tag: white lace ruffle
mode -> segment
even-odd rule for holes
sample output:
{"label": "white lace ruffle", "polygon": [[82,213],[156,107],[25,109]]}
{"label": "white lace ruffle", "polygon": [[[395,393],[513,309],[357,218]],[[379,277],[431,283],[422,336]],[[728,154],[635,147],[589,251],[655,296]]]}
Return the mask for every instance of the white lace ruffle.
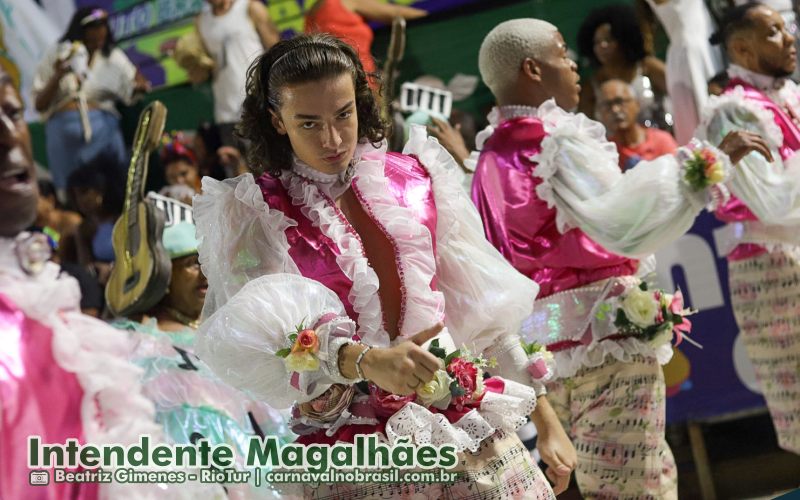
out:
{"label": "white lace ruffle", "polygon": [[711,96],[703,112],[702,118],[696,133],[698,139],[708,139],[707,134],[711,121],[721,112],[727,110],[745,109],[757,119],[766,135],[768,141],[773,148],[780,148],[784,139],[781,129],[775,122],[772,113],[746,97],[744,89],[740,86],[736,86],[732,91],[720,96]]}
{"label": "white lace ruffle", "polygon": [[[445,303],[443,293],[432,290],[431,285],[437,270],[433,247],[433,239],[430,231],[418,220],[410,209],[399,205],[389,189],[389,182],[384,173],[385,150],[381,148],[379,159],[373,159],[376,155],[364,155],[356,167],[357,174],[353,181],[353,187],[363,206],[384,232],[395,248],[398,270],[402,284],[402,301],[401,320],[399,325],[400,337],[409,337],[441,321],[444,317]],[[441,242],[437,227],[437,245]],[[441,210],[437,199],[437,213]],[[453,163],[452,167],[459,169],[458,165]]]}
{"label": "white lace ruffle", "polygon": [[366,344],[378,346],[389,346],[389,336],[383,326],[382,310],[378,293],[379,280],[363,251],[362,243],[354,231],[349,231],[343,216],[339,214],[333,202],[322,193],[316,185],[299,176],[288,174],[284,174],[281,178],[294,204],[300,206],[303,214],[329,238],[336,244],[339,251],[336,261],[342,271],[353,283],[348,298],[358,316],[358,334]]}
{"label": "white lace ruffle", "polygon": [[[537,110],[537,117],[543,122],[547,136],[543,139],[540,152],[529,159],[537,164],[532,174],[543,181],[536,187],[536,193],[540,199],[546,202],[549,208],[555,207],[555,192],[549,180],[558,172],[560,148],[557,138],[562,136],[573,138],[580,142],[593,152],[593,157],[597,159],[598,164],[618,165],[618,152],[615,144],[606,139],[606,131],[602,124],[591,119],[582,113],[578,114],[569,113],[557,106],[554,100],[550,99],[541,105]],[[579,227],[579,223],[563,210],[556,210],[556,226],[562,234],[571,228]]]}
{"label": "white lace ruffle", "polygon": [[672,358],[673,350],[671,343],[663,344],[654,349],[647,343],[635,338],[626,338],[626,339],[602,341],[588,346],[580,346],[554,353],[555,367],[554,379],[573,377],[577,371],[585,367],[597,367],[604,363],[607,357],[610,356],[622,362],[632,362],[635,355],[656,358],[660,365],[664,365]]}
{"label": "white lace ruffle", "polygon": [[387,420],[385,431],[389,443],[395,443],[399,438],[408,437],[417,445],[430,444],[437,446],[448,444],[454,445],[459,452],[466,450],[475,451],[480,447],[481,442],[499,429],[509,432],[513,432],[526,423],[528,415],[536,408],[536,392],[529,387],[504,379],[505,386],[503,394],[486,391],[478,411],[474,409],[452,424],[442,414],[434,413],[415,403],[409,403]]}

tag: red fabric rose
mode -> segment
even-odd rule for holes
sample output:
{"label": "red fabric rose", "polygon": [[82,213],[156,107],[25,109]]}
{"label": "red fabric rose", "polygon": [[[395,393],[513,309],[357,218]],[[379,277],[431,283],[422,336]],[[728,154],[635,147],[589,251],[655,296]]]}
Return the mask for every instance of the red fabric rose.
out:
{"label": "red fabric rose", "polygon": [[476,379],[478,372],[477,367],[472,363],[461,358],[453,358],[450,362],[447,368],[448,373],[453,377],[461,388],[465,391],[463,395],[454,397],[451,404],[457,405],[463,405],[465,402],[470,401],[477,385]]}

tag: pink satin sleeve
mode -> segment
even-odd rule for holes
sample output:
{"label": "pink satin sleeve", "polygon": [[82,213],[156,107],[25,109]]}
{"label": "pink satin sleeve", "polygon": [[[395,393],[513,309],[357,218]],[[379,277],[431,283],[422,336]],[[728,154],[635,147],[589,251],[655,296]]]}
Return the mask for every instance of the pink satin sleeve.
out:
{"label": "pink satin sleeve", "polygon": [[0,499],[93,499],[98,497],[98,483],[52,483],[47,486],[30,486],[27,451],[27,439],[29,435],[39,435],[45,443],[63,443],[69,438],[77,438],[84,443],[81,412],[82,389],[75,375],[64,370],[56,363],[52,351],[52,333],[49,328],[25,316],[10,299],[0,293]]}
{"label": "pink satin sleeve", "polygon": [[506,121],[499,125],[481,153],[472,186],[472,198],[482,218],[487,238],[516,269],[539,284],[541,297],[610,277],[634,274],[638,265],[637,261],[610,253],[578,229],[570,230],[563,234],[556,228],[555,209],[550,208],[535,194],[535,187],[541,180],[531,175],[535,165],[529,160],[530,156],[538,152],[545,133],[540,121],[530,116]]}

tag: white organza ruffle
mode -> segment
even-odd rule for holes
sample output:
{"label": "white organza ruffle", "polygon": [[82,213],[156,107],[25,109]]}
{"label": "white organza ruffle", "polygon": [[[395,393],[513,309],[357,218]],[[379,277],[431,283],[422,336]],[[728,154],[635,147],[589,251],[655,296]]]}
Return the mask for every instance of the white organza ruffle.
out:
{"label": "white organza ruffle", "polygon": [[[416,156],[431,176],[437,211],[437,283],[445,298],[446,314],[445,322],[457,345],[465,345],[475,352],[482,352],[506,336],[518,334],[524,319],[531,314],[539,285],[517,271],[506,260],[486,239],[481,220],[472,202],[460,187],[454,173],[459,168],[449,153],[433,138],[427,137],[424,127],[412,127],[404,153]],[[526,377],[515,381],[526,383]]]}
{"label": "white organza ruffle", "polygon": [[[680,163],[673,155],[665,155],[650,161],[645,161],[623,174],[618,167],[618,156],[615,145],[607,140],[603,126],[580,114],[576,115],[562,111],[551,99],[538,108],[538,116],[543,122],[548,135],[542,142],[542,151],[530,159],[538,164],[532,173],[542,181],[536,189],[537,195],[557,211],[556,221],[559,231],[564,232],[572,228],[579,228],[595,241],[614,253],[632,257],[639,257],[653,252],[684,234],[692,225],[696,216],[707,204],[707,195],[704,191],[694,192],[681,180]],[[727,169],[730,163],[722,162]]]}

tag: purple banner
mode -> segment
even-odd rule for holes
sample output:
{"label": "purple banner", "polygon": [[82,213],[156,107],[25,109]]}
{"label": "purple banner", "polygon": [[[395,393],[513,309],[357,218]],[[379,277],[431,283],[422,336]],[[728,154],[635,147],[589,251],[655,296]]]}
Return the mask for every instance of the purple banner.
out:
{"label": "purple banner", "polygon": [[701,311],[690,318],[693,324],[692,338],[702,345],[702,350],[684,341],[676,350],[673,359],[664,369],[668,388],[667,417],[668,422],[676,422],[722,416],[765,406],[764,400],[758,393],[752,366],[747,358],[730,304],[727,261],[718,254],[713,232],[723,224],[705,211],[697,220],[691,231],[657,254],[658,264],[658,282],[663,288],[680,287],[690,306]]}

